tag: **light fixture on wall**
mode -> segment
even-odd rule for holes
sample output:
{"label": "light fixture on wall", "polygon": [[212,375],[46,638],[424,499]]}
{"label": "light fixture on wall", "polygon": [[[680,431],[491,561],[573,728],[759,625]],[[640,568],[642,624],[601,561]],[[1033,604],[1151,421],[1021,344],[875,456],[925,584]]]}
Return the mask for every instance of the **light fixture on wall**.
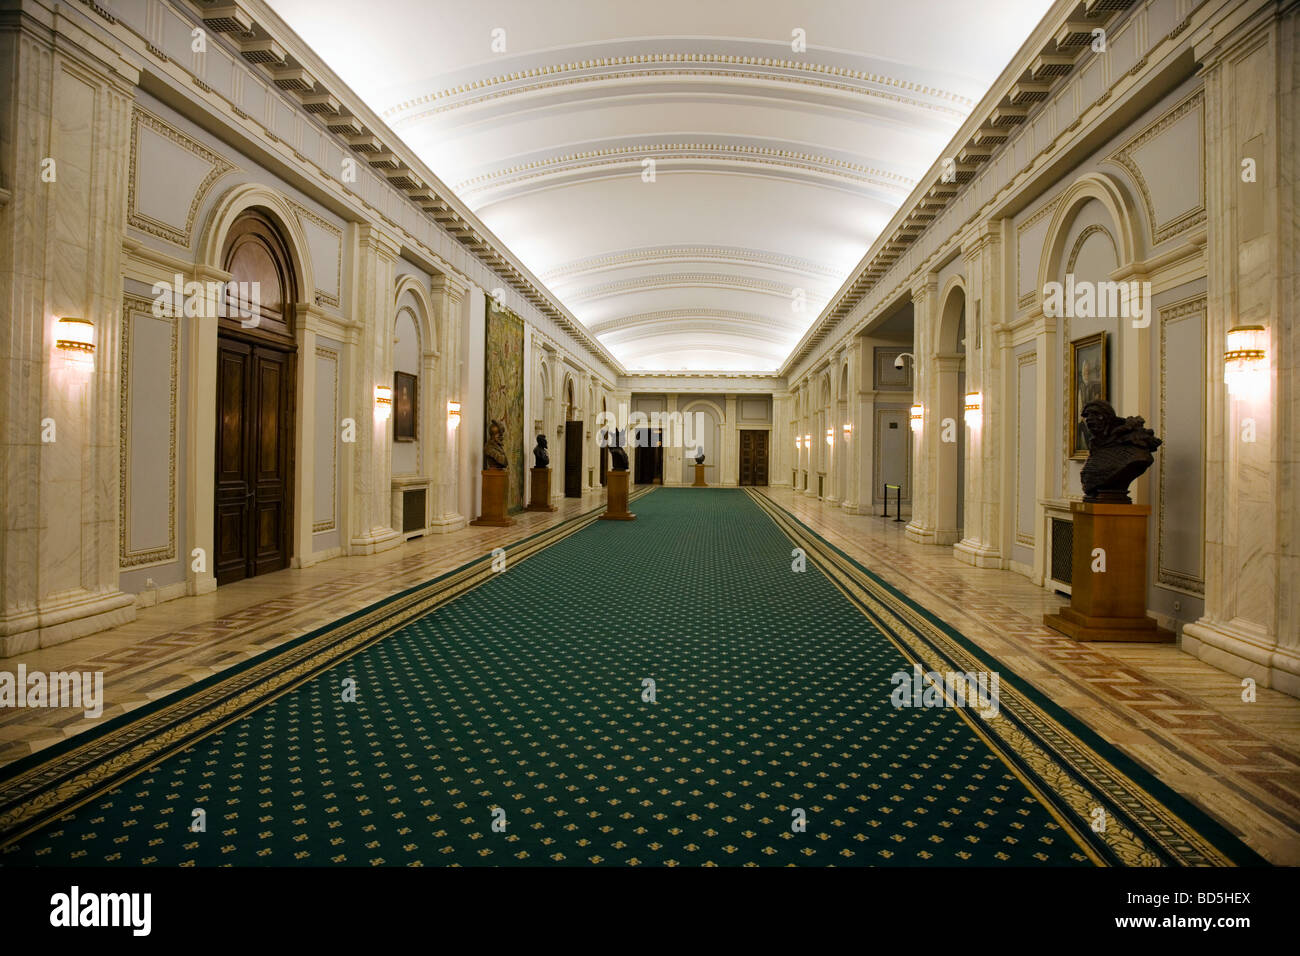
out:
{"label": "light fixture on wall", "polygon": [[95,350],[93,324],[87,319],[76,317],[60,317],[56,323],[56,348],[68,354],[69,359],[73,364],[93,368],[93,358]]}
{"label": "light fixture on wall", "polygon": [[811,449],[811,435],[806,433],[803,437],[804,447],[806,449]]}
{"label": "light fixture on wall", "polygon": [[1268,331],[1262,325],[1236,326],[1227,332],[1227,344],[1224,354],[1225,371],[1224,380],[1231,395],[1240,398],[1251,398],[1259,396],[1267,386],[1268,367],[1267,362]]}
{"label": "light fixture on wall", "polygon": [[982,405],[981,394],[978,392],[970,392],[965,395],[964,417],[967,425],[973,428],[979,426],[982,420]]}
{"label": "light fixture on wall", "polygon": [[834,437],[834,429],[829,427],[826,431],[826,441],[828,445],[833,445]]}
{"label": "light fixture on wall", "polygon": [[852,423],[843,423],[842,429],[844,434],[844,438],[847,440],[850,436],[852,429]]}
{"label": "light fixture on wall", "polygon": [[390,416],[392,408],[392,390],[391,386],[380,384],[375,386],[375,397],[376,411],[382,418],[386,419]]}
{"label": "light fixture on wall", "polygon": [[923,426],[924,412],[924,406],[920,404],[912,404],[910,411],[910,426],[913,432],[920,432]]}
{"label": "light fixture on wall", "polygon": [[447,407],[449,424],[454,428],[459,426],[461,418],[461,406],[459,402],[453,401],[449,401]]}
{"label": "light fixture on wall", "polygon": [[794,442],[797,450],[802,449],[802,440],[800,436],[795,436]]}

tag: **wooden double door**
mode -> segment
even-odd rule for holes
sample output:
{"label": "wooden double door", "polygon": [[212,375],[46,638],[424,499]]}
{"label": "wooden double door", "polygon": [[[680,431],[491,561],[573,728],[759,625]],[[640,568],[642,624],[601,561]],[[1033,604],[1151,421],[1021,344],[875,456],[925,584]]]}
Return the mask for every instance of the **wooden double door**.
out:
{"label": "wooden double door", "polygon": [[739,435],[739,485],[749,485],[766,486],[768,482],[769,442],[769,432],[765,430],[740,430]]}
{"label": "wooden double door", "polygon": [[294,352],[260,343],[222,335],[218,339],[214,568],[218,586],[287,567],[291,556],[292,516]]}

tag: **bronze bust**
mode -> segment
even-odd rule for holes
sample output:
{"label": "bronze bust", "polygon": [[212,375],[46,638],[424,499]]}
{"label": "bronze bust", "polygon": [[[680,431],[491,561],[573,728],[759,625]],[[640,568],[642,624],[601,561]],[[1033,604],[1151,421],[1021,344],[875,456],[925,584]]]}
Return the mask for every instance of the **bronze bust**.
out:
{"label": "bronze bust", "polygon": [[1149,469],[1154,462],[1153,453],[1162,443],[1139,415],[1121,419],[1107,400],[1091,400],[1084,405],[1081,415],[1089,434],[1089,456],[1082,469],[1081,480],[1086,502],[1132,503],[1128,491],[1130,484]]}
{"label": "bronze bust", "polygon": [[611,434],[607,431],[602,433],[602,445],[608,448],[611,458],[611,469],[617,471],[628,471],[628,456],[626,450],[620,446],[619,433],[615,431],[613,440],[609,439]]}
{"label": "bronze bust", "polygon": [[548,440],[544,434],[537,435],[537,442],[533,451],[535,462],[534,467],[539,469],[549,467]]}
{"label": "bronze bust", "polygon": [[705,460],[705,455],[702,446],[697,445],[695,448],[694,462],[698,465],[703,465]]}
{"label": "bronze bust", "polygon": [[503,470],[507,468],[508,464],[503,441],[505,429],[502,423],[494,419],[490,421],[488,432],[488,439],[485,443],[483,453],[485,469],[494,469]]}

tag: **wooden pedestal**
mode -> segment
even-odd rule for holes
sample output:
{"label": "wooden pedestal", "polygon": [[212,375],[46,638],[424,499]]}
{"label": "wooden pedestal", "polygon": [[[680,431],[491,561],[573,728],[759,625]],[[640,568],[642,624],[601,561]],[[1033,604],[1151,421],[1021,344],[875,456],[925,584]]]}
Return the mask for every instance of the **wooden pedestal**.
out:
{"label": "wooden pedestal", "polygon": [[[1146,505],[1076,502],[1072,506],[1073,517],[1072,594],[1070,606],[1044,616],[1044,624],[1081,641],[1170,642],[1175,639],[1173,632],[1162,629],[1146,613],[1147,578],[1146,574],[1147,532],[1150,507]],[[1104,553],[1105,571],[1093,571],[1094,565],[1100,566],[1101,555],[1093,554],[1098,548]]]}
{"label": "wooden pedestal", "polygon": [[698,463],[695,466],[695,475],[692,487],[707,487],[704,472],[706,466]]}
{"label": "wooden pedestal", "polygon": [[514,519],[506,515],[506,495],[508,476],[508,471],[501,469],[486,469],[481,471],[482,482],[481,511],[480,517],[469,523],[475,526],[510,526],[514,524]]}
{"label": "wooden pedestal", "polygon": [[530,502],[524,510],[532,512],[556,512],[557,508],[549,504],[551,467],[540,468],[534,467],[531,471],[531,489]]}
{"label": "wooden pedestal", "polygon": [[625,470],[608,470],[607,475],[607,508],[605,513],[600,516],[600,520],[634,520],[636,515],[628,512],[628,488],[629,472]]}

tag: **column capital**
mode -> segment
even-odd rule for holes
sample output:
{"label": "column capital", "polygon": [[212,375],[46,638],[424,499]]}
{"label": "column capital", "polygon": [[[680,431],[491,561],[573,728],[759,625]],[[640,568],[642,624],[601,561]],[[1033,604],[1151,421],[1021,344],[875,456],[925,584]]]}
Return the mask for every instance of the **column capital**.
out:
{"label": "column capital", "polygon": [[962,260],[969,260],[980,255],[986,247],[998,244],[1002,239],[1003,220],[998,219],[982,220],[971,227],[962,235],[960,241]]}
{"label": "column capital", "polygon": [[357,241],[363,249],[372,251],[381,257],[394,261],[400,257],[401,247],[401,241],[397,236],[387,230],[372,223],[367,222],[360,224],[357,228]]}
{"label": "column capital", "polygon": [[449,274],[440,274],[433,276],[431,282],[431,290],[435,295],[440,294],[444,295],[454,304],[459,304],[464,298],[468,289],[467,285]]}
{"label": "column capital", "polygon": [[928,297],[936,297],[938,292],[938,274],[932,272],[927,274],[911,287],[911,295],[914,302],[918,303],[922,302]]}

